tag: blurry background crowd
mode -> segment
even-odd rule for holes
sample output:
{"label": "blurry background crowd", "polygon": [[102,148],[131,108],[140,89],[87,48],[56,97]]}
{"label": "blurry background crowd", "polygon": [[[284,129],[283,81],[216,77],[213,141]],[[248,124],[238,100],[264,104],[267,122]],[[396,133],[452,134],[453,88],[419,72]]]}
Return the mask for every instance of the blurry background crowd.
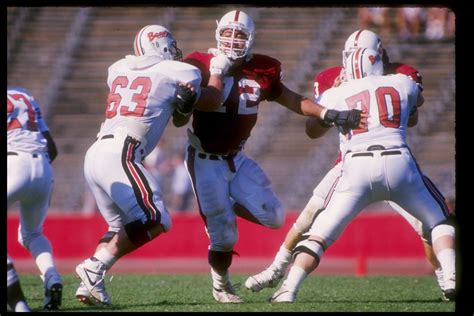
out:
{"label": "blurry background crowd", "polygon": [[[60,155],[54,162],[55,184],[50,211],[77,212],[96,212],[95,202],[86,185],[83,173],[84,154],[95,138],[104,117],[105,103],[108,91],[106,82],[108,66],[116,60],[133,52],[132,45],[135,34],[144,25],[161,24],[172,31],[185,56],[195,50],[205,51],[216,45],[214,36],[217,19],[235,6],[191,7],[7,7],[7,78],[9,86],[22,86],[30,90],[41,105],[45,118],[56,141]],[[418,69],[423,74],[425,105],[421,108],[418,126],[409,130],[408,141],[423,171],[431,178],[446,197],[455,199],[455,17],[453,12],[444,7],[246,7],[239,7],[254,18],[257,33],[253,51],[273,56],[282,62],[284,79],[286,85],[308,97],[313,97],[313,79],[315,74],[328,67],[341,65],[344,42],[351,33],[360,28],[367,28],[379,34],[392,62],[404,62]],[[245,148],[246,152],[258,162],[270,178],[287,211],[298,211],[304,206],[316,185],[333,165],[338,151],[338,140],[335,129],[320,140],[310,140],[304,133],[304,117],[291,113],[285,108],[265,101],[261,106],[258,122]],[[176,128],[170,123],[159,145],[146,159],[145,164],[160,182],[164,197],[170,211],[197,212],[197,206],[183,162],[186,145],[186,128]]]}

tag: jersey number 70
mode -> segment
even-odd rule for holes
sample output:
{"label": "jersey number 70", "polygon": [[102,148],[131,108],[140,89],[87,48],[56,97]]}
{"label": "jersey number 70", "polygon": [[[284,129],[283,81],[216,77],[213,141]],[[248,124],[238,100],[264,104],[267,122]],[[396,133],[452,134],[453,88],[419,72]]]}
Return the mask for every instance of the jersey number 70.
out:
{"label": "jersey number 70", "polygon": [[[390,128],[398,128],[400,124],[401,107],[400,102],[401,99],[398,91],[392,87],[378,87],[375,91],[376,102],[379,114],[379,121],[382,126]],[[345,99],[347,106],[351,109],[358,108],[370,115],[370,94],[368,90],[365,90]],[[368,125],[363,129],[353,129],[353,135],[363,133],[368,131]]]}

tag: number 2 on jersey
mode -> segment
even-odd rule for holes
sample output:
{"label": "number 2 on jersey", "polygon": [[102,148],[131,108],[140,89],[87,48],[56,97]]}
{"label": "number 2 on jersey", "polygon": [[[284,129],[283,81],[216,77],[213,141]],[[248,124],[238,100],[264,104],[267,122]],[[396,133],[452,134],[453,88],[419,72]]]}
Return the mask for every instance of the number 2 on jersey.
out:
{"label": "number 2 on jersey", "polygon": [[[8,96],[14,99],[14,100],[23,102],[27,107],[27,116],[28,118],[26,122],[26,129],[33,131],[37,131],[38,127],[35,118],[35,112],[32,105],[27,98],[26,98],[21,94],[7,94],[7,113],[13,112],[14,106],[12,102],[8,98]],[[13,129],[17,128],[21,128],[22,124],[20,122],[18,118],[12,118],[7,127],[7,131]]]}
{"label": "number 2 on jersey", "polygon": [[[150,77],[138,77],[133,80],[129,86],[129,79],[125,76],[119,76],[114,79],[107,99],[107,106],[105,114],[108,119],[112,118],[117,115],[117,112],[120,107],[120,116],[143,116],[147,102],[148,95],[151,89],[152,83]],[[134,93],[128,102],[123,100],[125,96],[135,91],[138,93]],[[121,88],[121,92],[117,92],[118,87]]]}
{"label": "number 2 on jersey", "polygon": [[[393,128],[398,128],[400,125],[400,117],[401,111],[400,100],[400,96],[397,90],[392,87],[380,87],[375,90],[376,102],[379,114],[379,121],[382,126]],[[346,103],[350,109],[358,108],[370,115],[370,94],[368,90],[364,90],[346,99]],[[353,129],[353,135],[369,131],[367,126],[363,129]]]}

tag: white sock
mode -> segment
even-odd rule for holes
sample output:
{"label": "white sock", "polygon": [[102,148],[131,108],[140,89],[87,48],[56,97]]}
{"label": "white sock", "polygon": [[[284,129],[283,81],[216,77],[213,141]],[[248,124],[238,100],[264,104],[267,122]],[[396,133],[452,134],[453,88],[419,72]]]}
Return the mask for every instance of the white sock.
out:
{"label": "white sock", "polygon": [[226,287],[225,286],[226,283],[229,282],[229,274],[227,270],[223,275],[222,275],[218,273],[213,269],[211,267],[211,274],[213,282],[213,287],[218,289]]}
{"label": "white sock", "polygon": [[450,248],[446,248],[446,249],[441,250],[436,256],[440,264],[443,271],[444,279],[446,281],[455,276],[455,253],[454,249]]}
{"label": "white sock", "polygon": [[107,268],[108,269],[110,269],[113,265],[118,259],[118,258],[113,255],[108,251],[106,247],[103,247],[94,254],[95,259],[96,258],[104,264]]}
{"label": "white sock", "polygon": [[303,269],[297,266],[293,265],[290,270],[286,279],[284,282],[283,286],[285,286],[290,292],[294,292],[296,293],[299,289],[300,286],[305,279],[308,275]]}
{"label": "white sock", "polygon": [[48,280],[51,276],[52,275],[59,275],[56,270],[53,259],[52,254],[49,252],[43,252],[36,256],[35,261],[41,273],[43,280],[44,281],[48,281]]}
{"label": "white sock", "polygon": [[285,272],[286,268],[287,268],[291,261],[291,251],[289,250],[282,244],[279,249],[272,264],[271,265],[272,270],[277,270],[281,272]]}

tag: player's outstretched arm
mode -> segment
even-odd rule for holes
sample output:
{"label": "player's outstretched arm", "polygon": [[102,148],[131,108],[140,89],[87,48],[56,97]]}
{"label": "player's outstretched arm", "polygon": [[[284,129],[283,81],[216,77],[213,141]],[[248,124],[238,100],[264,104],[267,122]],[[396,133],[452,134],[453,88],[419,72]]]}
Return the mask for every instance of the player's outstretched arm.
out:
{"label": "player's outstretched arm", "polygon": [[314,139],[318,138],[324,135],[330,128],[330,126],[323,126],[320,119],[315,117],[308,117],[306,121],[305,130],[306,133],[309,138]]}
{"label": "player's outstretched arm", "polygon": [[348,111],[329,110],[322,106],[299,94],[292,91],[283,85],[282,92],[280,96],[275,101],[297,113],[307,116],[320,118],[323,126],[328,128],[334,125],[340,127],[346,132],[350,129],[357,128],[364,128],[367,122],[365,118],[366,116],[359,110],[355,109]]}

